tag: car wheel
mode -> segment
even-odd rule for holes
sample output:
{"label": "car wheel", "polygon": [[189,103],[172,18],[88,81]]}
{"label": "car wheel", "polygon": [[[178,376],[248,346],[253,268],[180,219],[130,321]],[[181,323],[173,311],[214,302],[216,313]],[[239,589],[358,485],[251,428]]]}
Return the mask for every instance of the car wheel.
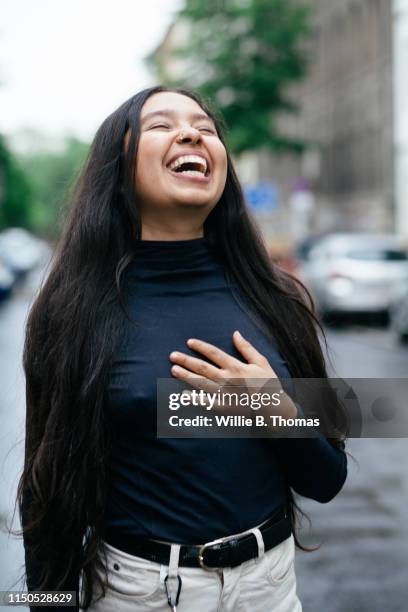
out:
{"label": "car wheel", "polygon": [[327,325],[334,327],[343,327],[345,322],[342,313],[334,311],[322,311],[320,315],[322,322]]}
{"label": "car wheel", "polygon": [[408,344],[408,332],[400,332],[399,337],[399,342],[402,344]]}

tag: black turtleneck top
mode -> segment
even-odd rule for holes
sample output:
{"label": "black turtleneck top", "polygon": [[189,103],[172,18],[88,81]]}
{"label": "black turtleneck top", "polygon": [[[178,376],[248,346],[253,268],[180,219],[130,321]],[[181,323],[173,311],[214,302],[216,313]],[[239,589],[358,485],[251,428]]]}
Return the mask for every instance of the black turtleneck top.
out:
{"label": "black turtleneck top", "polygon": [[244,306],[245,300],[235,298],[238,285],[229,286],[222,266],[204,238],[172,241],[139,241],[136,255],[128,270],[128,310],[138,325],[130,324],[111,373],[108,412],[115,440],[112,455],[112,483],[106,514],[107,537],[112,532],[181,543],[201,543],[245,530],[262,522],[285,500],[286,482],[298,493],[322,502],[329,501],[341,488],[346,476],[346,454],[332,446],[324,437],[300,439],[266,439],[244,438],[210,439],[198,438],[184,439],[156,438],[156,384],[158,378],[172,378],[170,352],[178,351],[204,358],[187,347],[186,340],[191,337],[204,340],[245,361],[233,344],[232,335],[236,328],[265,356],[279,377],[290,377],[287,366],[276,345],[268,339]]}
{"label": "black turtleneck top", "polygon": [[[276,344],[268,339],[247,306],[238,286],[228,284],[222,264],[211,251],[205,237],[188,240],[166,241],[138,241],[134,258],[126,272],[126,296],[129,313],[136,324],[129,323],[118,351],[110,375],[106,409],[113,436],[110,489],[105,515],[106,540],[111,533],[183,543],[198,544],[245,530],[262,522],[286,499],[286,487],[290,486],[295,492],[321,502],[328,502],[340,491],[347,474],[346,453],[333,447],[324,437],[264,439],[256,438],[199,438],[183,439],[156,438],[156,383],[158,378],[172,378],[170,353],[175,350],[205,358],[188,348],[185,341],[191,337],[204,340],[244,361],[232,342],[232,334],[237,329],[266,357],[279,378],[290,378],[288,368]],[[25,541],[28,590],[35,590],[40,569],[39,561],[33,557],[31,546]],[[79,590],[79,575],[67,579],[66,590]],[[26,509],[30,498],[27,492],[25,499]]]}

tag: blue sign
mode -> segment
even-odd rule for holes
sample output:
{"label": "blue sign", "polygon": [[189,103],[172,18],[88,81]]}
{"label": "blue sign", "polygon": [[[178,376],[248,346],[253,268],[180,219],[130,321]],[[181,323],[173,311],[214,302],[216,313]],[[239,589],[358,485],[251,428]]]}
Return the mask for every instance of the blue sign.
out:
{"label": "blue sign", "polygon": [[244,192],[246,201],[251,209],[255,212],[269,212],[278,208],[279,204],[279,193],[277,185],[273,183],[263,182],[253,186],[248,186],[244,187]]}

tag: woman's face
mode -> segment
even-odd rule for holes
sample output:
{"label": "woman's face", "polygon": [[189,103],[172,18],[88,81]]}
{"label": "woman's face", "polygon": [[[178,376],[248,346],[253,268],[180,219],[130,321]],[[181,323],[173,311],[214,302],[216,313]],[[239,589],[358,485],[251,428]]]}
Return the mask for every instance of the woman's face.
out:
{"label": "woman's face", "polygon": [[150,96],[142,107],[140,121],[140,138],[137,155],[136,190],[143,212],[153,208],[163,211],[181,206],[204,208],[207,215],[220,199],[225,185],[227,173],[227,155],[224,145],[218,137],[213,121],[193,99],[174,92],[161,92]]}

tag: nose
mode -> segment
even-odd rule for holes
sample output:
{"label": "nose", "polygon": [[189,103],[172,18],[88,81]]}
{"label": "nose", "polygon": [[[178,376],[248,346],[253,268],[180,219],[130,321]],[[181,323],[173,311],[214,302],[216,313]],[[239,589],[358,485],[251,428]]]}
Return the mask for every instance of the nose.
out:
{"label": "nose", "polygon": [[181,143],[182,142],[197,142],[201,140],[201,134],[198,129],[191,127],[193,126],[186,126],[188,127],[181,128],[177,138],[177,141]]}

